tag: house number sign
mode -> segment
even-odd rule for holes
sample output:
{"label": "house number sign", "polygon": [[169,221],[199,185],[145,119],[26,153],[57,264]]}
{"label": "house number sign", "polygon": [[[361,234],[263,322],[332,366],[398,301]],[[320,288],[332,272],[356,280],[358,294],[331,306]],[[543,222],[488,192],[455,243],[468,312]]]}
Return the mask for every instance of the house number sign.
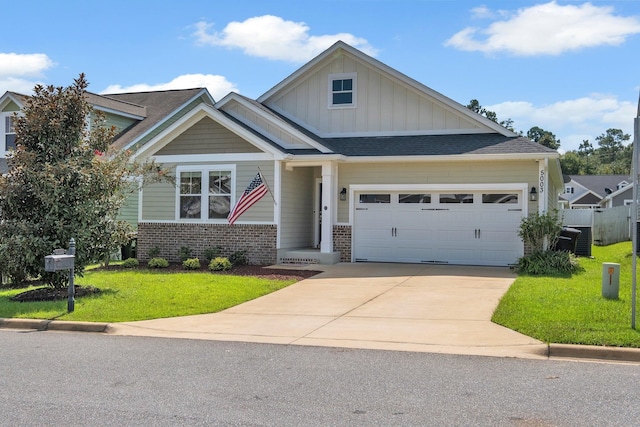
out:
{"label": "house number sign", "polygon": [[545,185],[544,186],[545,180],[545,171],[543,170],[540,171],[539,186],[539,192],[540,194],[544,193],[544,189]]}

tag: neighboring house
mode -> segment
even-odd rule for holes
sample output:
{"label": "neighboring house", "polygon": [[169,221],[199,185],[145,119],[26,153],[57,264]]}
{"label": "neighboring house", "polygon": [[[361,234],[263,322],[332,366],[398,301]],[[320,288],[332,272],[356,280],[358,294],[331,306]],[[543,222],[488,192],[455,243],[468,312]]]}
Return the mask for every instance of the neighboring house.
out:
{"label": "neighboring house", "polygon": [[[542,212],[557,207],[563,184],[557,152],[519,136],[437,92],[340,41],[254,100],[232,92],[213,105],[203,101],[187,109],[169,125],[138,138],[115,141],[120,148],[134,150],[138,160],[153,159],[175,173],[177,184],[157,183],[142,189],[138,222],[138,256],[144,260],[150,248],[159,247],[162,256],[175,261],[180,246],[188,246],[197,257],[208,247],[223,247],[228,253],[244,250],[251,263],[268,264],[279,262],[387,262],[510,265],[525,251],[517,232],[522,218],[535,211]],[[260,170],[271,191],[230,226],[225,218],[251,180]],[[144,106],[131,95],[108,95],[114,99]]]}
{"label": "neighboring house", "polygon": [[[564,191],[560,198],[560,203],[564,209],[593,209],[601,207],[610,207],[619,206],[631,203],[632,198],[631,192],[633,181],[631,177],[627,175],[564,175]],[[628,203],[624,202],[628,199]]]}
{"label": "neighboring house", "polygon": [[[142,144],[149,140],[187,113],[197,105],[213,105],[213,100],[206,89],[199,88],[193,89],[99,95],[87,92],[87,100],[95,110],[103,111],[106,119],[106,126],[115,126],[117,134],[114,141],[115,148],[120,148],[134,144]],[[19,113],[27,101],[29,96],[7,91],[0,99],[0,133],[3,137],[0,152],[0,173],[6,173],[8,169],[6,159],[8,151],[15,147],[15,133],[13,127],[14,113]],[[127,201],[120,214],[120,218],[128,221],[133,227],[137,229],[139,204],[139,191],[134,191]]]}
{"label": "neighboring house", "polygon": [[633,204],[633,192],[634,184],[631,180],[631,183],[617,190],[612,192],[603,198],[600,202],[600,207],[606,208],[610,208],[620,206],[628,206]]}

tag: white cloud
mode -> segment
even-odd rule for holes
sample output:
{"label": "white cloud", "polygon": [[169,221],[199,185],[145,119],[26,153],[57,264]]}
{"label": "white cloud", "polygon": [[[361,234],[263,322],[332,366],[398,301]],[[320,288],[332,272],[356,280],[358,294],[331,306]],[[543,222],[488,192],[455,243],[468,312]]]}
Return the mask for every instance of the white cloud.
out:
{"label": "white cloud", "polygon": [[54,65],[53,61],[45,54],[28,54],[6,53],[0,53],[0,77],[35,76],[41,76],[44,71],[50,68]]}
{"label": "white cloud", "polygon": [[27,94],[31,93],[35,85],[41,83],[37,78],[42,77],[44,72],[55,65],[53,61],[45,54],[28,54],[6,53],[0,52],[0,96],[7,91],[12,91]]}
{"label": "white cloud", "polygon": [[278,16],[269,15],[256,17],[250,18],[242,22],[231,22],[220,32],[212,31],[213,24],[203,21],[196,23],[194,35],[198,44],[242,49],[247,55],[296,63],[306,62],[339,40],[351,45],[374,57],[378,53],[366,40],[347,33],[313,36],[308,34],[310,29],[304,22],[286,21]]}
{"label": "white cloud", "polygon": [[[484,29],[473,27],[464,28],[446,41],[445,45],[462,50],[483,52],[488,54],[502,52],[523,56],[546,55],[557,55],[563,52],[604,45],[620,45],[631,35],[640,33],[640,18],[615,16],[612,7],[604,6],[600,7],[587,3],[580,5],[559,5],[553,0],[552,2],[519,9],[502,20],[494,22]],[[471,10],[474,17],[489,17],[493,16],[490,10],[483,7]],[[495,16],[504,15],[504,11],[497,11]]]}
{"label": "white cloud", "polygon": [[484,107],[491,111],[495,111],[500,120],[511,118],[514,122],[514,127],[526,133],[530,128],[536,126],[553,133],[561,140],[561,151],[577,150],[582,140],[587,139],[595,146],[595,138],[604,133],[610,128],[619,128],[633,137],[633,120],[636,115],[637,107],[635,103],[630,101],[621,101],[612,95],[592,94],[587,96],[576,99],[560,101],[547,105],[537,106],[527,101],[510,101]]}
{"label": "white cloud", "polygon": [[188,74],[179,76],[167,83],[161,83],[153,85],[145,83],[141,83],[128,86],[114,85],[110,85],[100,93],[114,93],[137,92],[195,88],[200,87],[206,87],[213,98],[217,101],[232,91],[239,92],[235,84],[227,80],[224,76],[207,74]]}

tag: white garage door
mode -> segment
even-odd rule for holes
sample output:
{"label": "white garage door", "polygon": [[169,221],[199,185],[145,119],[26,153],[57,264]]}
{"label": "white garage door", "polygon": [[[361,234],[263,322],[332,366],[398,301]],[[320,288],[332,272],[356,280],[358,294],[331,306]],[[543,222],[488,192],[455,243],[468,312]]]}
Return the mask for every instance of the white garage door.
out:
{"label": "white garage door", "polygon": [[355,195],[353,250],[355,261],[424,263],[442,263],[476,265],[512,265],[523,253],[523,244],[517,233],[522,216],[522,191],[474,191],[441,192],[433,191],[423,193],[366,191]]}

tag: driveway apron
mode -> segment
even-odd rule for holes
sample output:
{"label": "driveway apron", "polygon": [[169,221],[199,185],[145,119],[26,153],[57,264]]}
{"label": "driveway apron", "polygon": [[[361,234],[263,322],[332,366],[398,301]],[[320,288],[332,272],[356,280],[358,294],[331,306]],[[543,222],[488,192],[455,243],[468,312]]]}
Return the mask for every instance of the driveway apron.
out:
{"label": "driveway apron", "polygon": [[432,265],[370,263],[344,264],[322,267],[325,272],[273,293],[218,313],[115,324],[109,325],[108,332],[112,334],[319,346],[513,357],[546,358],[547,347],[544,343],[491,322],[491,316],[499,301],[517,276],[507,268]]}

